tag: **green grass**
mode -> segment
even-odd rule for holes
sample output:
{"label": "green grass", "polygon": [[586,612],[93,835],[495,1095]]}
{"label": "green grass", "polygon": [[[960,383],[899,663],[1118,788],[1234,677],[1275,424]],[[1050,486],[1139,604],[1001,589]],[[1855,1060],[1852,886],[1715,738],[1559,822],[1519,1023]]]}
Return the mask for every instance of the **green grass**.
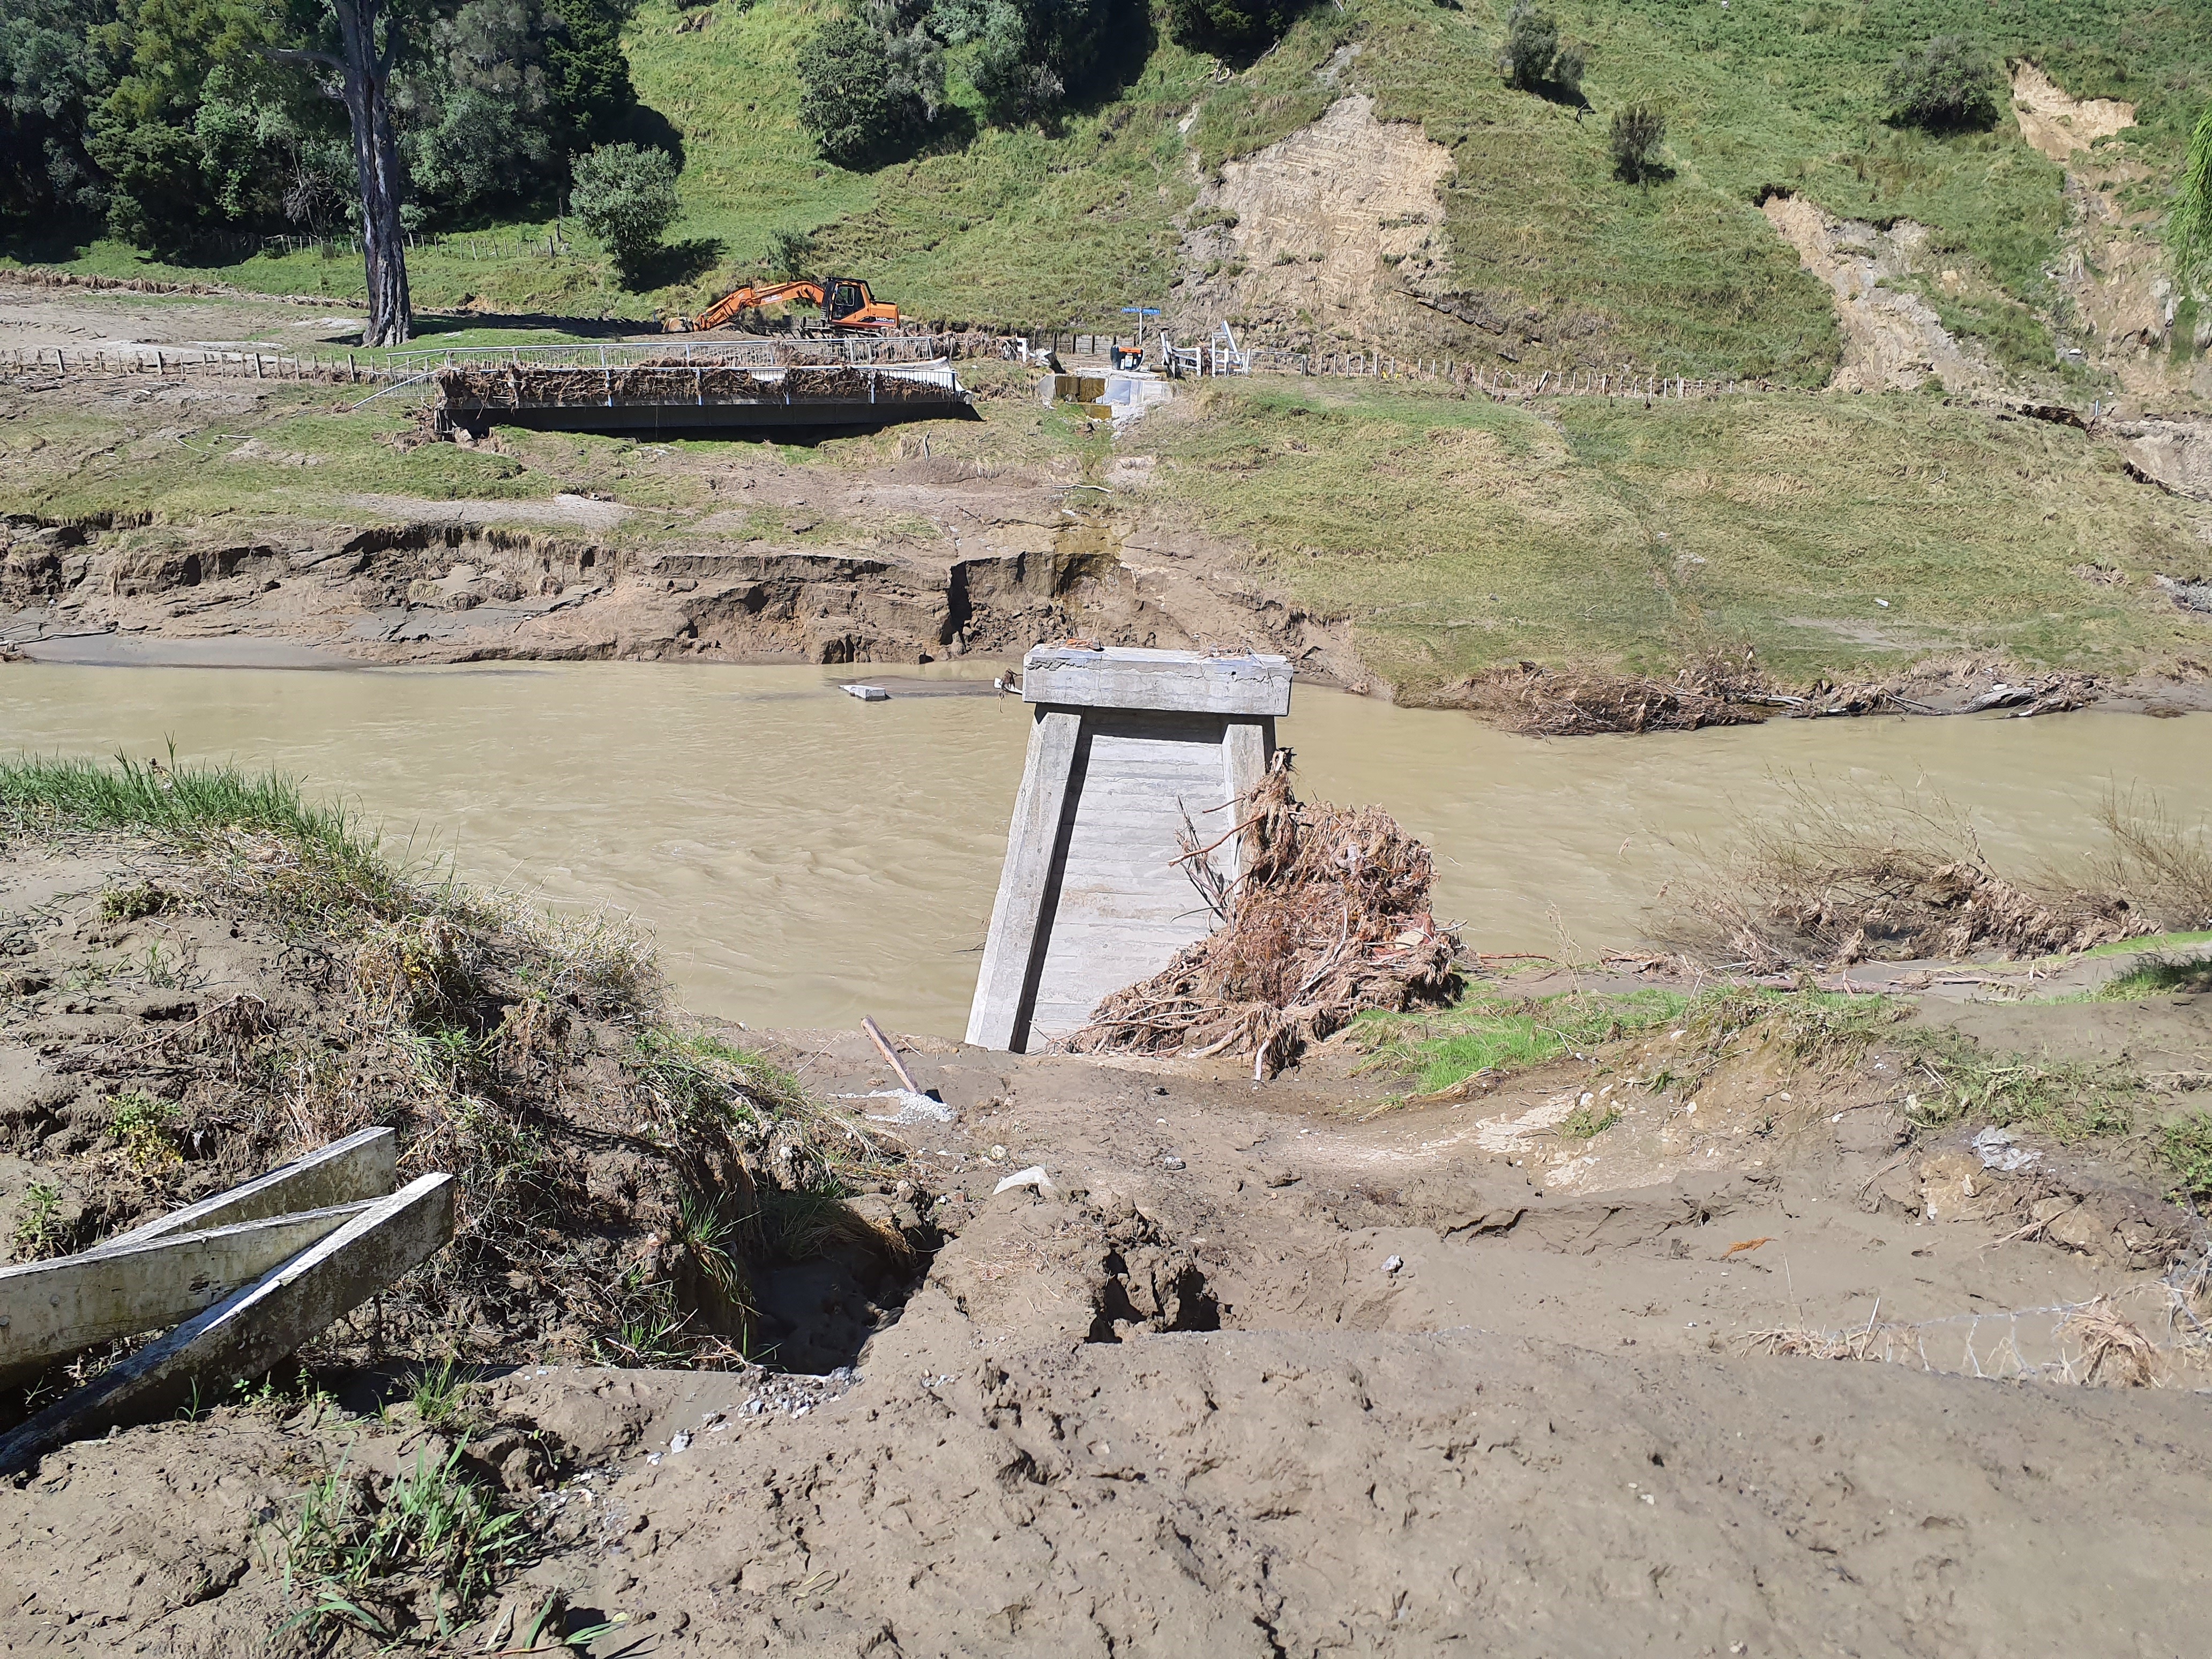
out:
{"label": "green grass", "polygon": [[1620,996],[1566,993],[1531,1000],[1480,990],[1448,1011],[1425,1014],[1364,1014],[1355,1022],[1352,1040],[1371,1055],[1362,1069],[1385,1069],[1407,1075],[1412,1093],[1438,1092],[1478,1073],[1523,1071],[1564,1055],[1668,1024],[1680,1017],[1691,1000],[1678,993],[1653,988]]}
{"label": "green grass", "polygon": [[[669,0],[645,0],[625,38],[641,97],[684,135],[685,214],[647,293],[625,294],[574,226],[575,256],[470,258],[464,243],[410,256],[415,292],[426,307],[474,302],[504,313],[647,317],[698,303],[757,262],[776,230],[814,232],[823,263],[856,270],[913,315],[1033,324],[1118,322],[1121,305],[1161,301],[1175,282],[1178,226],[1204,174],[1313,120],[1344,90],[1374,95],[1381,118],[1419,121],[1458,167],[1444,204],[1452,285],[1516,323],[1526,362],[1654,362],[1683,374],[1765,374],[1807,383],[1824,378],[1838,349],[1831,305],[1756,210],[1762,190],[1788,189],[1845,216],[1922,222],[1967,286],[1952,308],[2008,362],[2049,367],[2047,279],[2063,218],[2059,169],[2024,144],[2008,109],[1992,131],[1935,136],[1888,126],[1881,82],[1892,58],[1938,32],[1963,31],[2041,64],[2074,94],[2135,100],[2140,125],[2112,142],[2150,170],[2142,204],[2156,210],[2211,80],[2203,6],[2154,0],[1738,0],[1727,9],[1669,0],[1565,0],[1555,8],[1565,32],[1587,44],[1589,114],[1504,87],[1493,67],[1505,1],[1351,0],[1310,9],[1276,50],[1232,74],[1168,40],[1160,21],[1052,131],[979,129],[975,97],[954,53],[951,118],[929,153],[870,172],[824,163],[798,125],[795,52],[834,0],[765,0],[679,36]],[[63,247],[20,239],[11,252],[109,274],[220,278],[256,289],[349,296],[360,291],[358,261],[303,252],[201,269],[162,265],[112,242]],[[1605,149],[1606,117],[1638,98],[1665,107],[1672,176],[1640,188],[1614,179]],[[552,226],[537,220],[501,228],[510,242],[540,240]]]}
{"label": "green grass", "polygon": [[2124,974],[2102,986],[2096,994],[2100,1000],[2129,1000],[2179,993],[2202,993],[2212,991],[2212,957],[2199,957],[2181,960],[2167,960],[2146,956]]}
{"label": "green grass", "polygon": [[2175,1176],[2177,1191],[2198,1202],[2212,1198],[2212,1112],[2200,1110],[2161,1127],[2158,1132],[2160,1153]]}
{"label": "green grass", "polygon": [[290,1624],[319,1631],[350,1629],[389,1639],[410,1634],[398,1609],[408,1588],[425,1583],[432,1593],[436,1634],[443,1638],[503,1578],[526,1563],[535,1548],[522,1516],[461,1468],[465,1439],[441,1458],[417,1449],[414,1467],[377,1486],[349,1475],[343,1462],[307,1492],[284,1544],[286,1583],[307,1605]]}
{"label": "green grass", "polygon": [[[1905,1018],[1910,1006],[1894,998],[1721,987],[1691,995],[1656,987],[1617,994],[1574,991],[1528,999],[1483,987],[1443,1012],[1405,1015],[1368,1013],[1354,1023],[1352,1040],[1370,1055],[1361,1069],[1388,1071],[1407,1078],[1410,1095],[1437,1093],[1483,1072],[1510,1075],[1570,1054],[1583,1059],[1601,1045],[1674,1025],[1692,1039],[1681,1051],[1680,1072],[1661,1072],[1649,1085],[1657,1091],[1676,1084],[1695,1084],[1746,1039],[1772,1045],[1794,1062],[1831,1066],[1855,1060]],[[1610,1107],[1593,1105],[1570,1116],[1562,1132],[1588,1139],[1611,1124]]]}
{"label": "green grass", "polygon": [[[0,838],[86,831],[122,831],[155,836],[188,851],[224,854],[238,878],[260,864],[266,872],[254,885],[285,896],[289,909],[326,919],[347,914],[392,917],[422,903],[422,871],[396,862],[343,805],[308,803],[294,780],[272,771],[253,775],[230,766],[178,766],[173,752],[170,765],[159,768],[119,755],[112,765],[82,759],[33,757],[0,757]],[[255,860],[251,842],[256,838],[276,842],[289,858]]]}
{"label": "green grass", "polygon": [[[1516,659],[1608,661],[1663,672],[1698,650],[1748,643],[1785,678],[1887,672],[1936,650],[2002,653],[2022,663],[2119,670],[2191,651],[2193,629],[2148,580],[2156,572],[2200,568],[2212,511],[2142,489],[2121,472],[2116,457],[2077,430],[1903,395],[1834,398],[1775,394],[1632,408],[1571,398],[1548,412],[1373,385],[1271,381],[1212,384],[1148,420],[1133,441],[1163,454],[1163,483],[1206,529],[1249,545],[1257,571],[1316,613],[1350,619],[1371,670],[1415,696],[1488,665]],[[2074,572],[2100,559],[2116,559],[2128,580],[2095,587]]]}

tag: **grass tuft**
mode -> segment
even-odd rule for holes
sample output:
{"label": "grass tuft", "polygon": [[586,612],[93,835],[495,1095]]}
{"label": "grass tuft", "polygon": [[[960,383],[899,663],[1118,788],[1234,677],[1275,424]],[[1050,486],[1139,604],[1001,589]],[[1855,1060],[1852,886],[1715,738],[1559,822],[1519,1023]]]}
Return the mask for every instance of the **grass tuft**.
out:
{"label": "grass tuft", "polygon": [[[322,1632],[349,1629],[388,1639],[401,1636],[415,1623],[428,1624],[444,1636],[506,1575],[526,1562],[535,1547],[520,1516],[461,1468],[465,1440],[440,1459],[418,1448],[414,1468],[382,1482],[349,1474],[343,1460],[307,1493],[284,1546],[287,1586],[307,1605],[291,1624]],[[430,1617],[422,1620],[414,1605],[426,1596]]]}
{"label": "grass tuft", "polygon": [[2173,994],[2198,994],[2212,991],[2212,957],[2200,957],[2178,961],[2147,956],[2140,959],[2126,972],[2105,984],[2096,994],[2100,1000],[2129,1000]]}
{"label": "grass tuft", "polygon": [[1448,1011],[1421,1014],[1368,1013],[1354,1021],[1352,1039],[1370,1056],[1361,1069],[1405,1072],[1415,1093],[1437,1093],[1483,1071],[1523,1071],[1564,1055],[1669,1024],[1679,1018],[1691,1000],[1680,993],[1650,988],[1618,996],[1571,993],[1533,999],[1480,990]]}

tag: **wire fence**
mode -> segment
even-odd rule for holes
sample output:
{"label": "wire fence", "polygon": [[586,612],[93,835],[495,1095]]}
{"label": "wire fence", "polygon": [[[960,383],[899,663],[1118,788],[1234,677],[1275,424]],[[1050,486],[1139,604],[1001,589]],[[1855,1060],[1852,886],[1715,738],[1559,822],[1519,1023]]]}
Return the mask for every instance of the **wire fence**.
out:
{"label": "wire fence", "polygon": [[[609,369],[667,363],[763,370],[822,364],[883,367],[981,359],[1029,364],[1087,356],[1093,344],[1137,352],[1134,337],[1069,331],[1006,334],[969,329],[894,335],[697,337],[547,345],[432,346],[380,352],[130,344],[94,348],[22,347],[0,351],[0,372],[25,374],[219,377],[351,384],[417,380],[445,367],[585,367]],[[1264,374],[1449,384],[1499,398],[1589,396],[1650,402],[1790,389],[1767,380],[1672,376],[1631,364],[1610,369],[1521,371],[1446,358],[1399,358],[1375,350],[1304,354],[1264,347],[1237,348],[1224,330],[1198,346],[1180,346],[1157,334],[1143,343],[1143,364],[1180,378]]]}
{"label": "wire fence", "polygon": [[19,376],[52,374],[63,377],[149,375],[162,379],[228,378],[349,384],[389,379],[389,372],[373,360],[364,362],[350,352],[343,355],[230,348],[127,345],[106,348],[16,348],[0,354],[0,368]]}

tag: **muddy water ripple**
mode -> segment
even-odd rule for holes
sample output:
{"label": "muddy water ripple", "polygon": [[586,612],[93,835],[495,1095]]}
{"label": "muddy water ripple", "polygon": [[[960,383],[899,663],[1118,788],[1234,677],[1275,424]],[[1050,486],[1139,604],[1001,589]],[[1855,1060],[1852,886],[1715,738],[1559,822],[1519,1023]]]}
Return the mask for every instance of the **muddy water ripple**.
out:
{"label": "muddy water ripple", "polygon": [[[587,663],[323,672],[17,665],[0,666],[0,751],[155,755],[173,738],[182,757],[278,766],[351,801],[392,841],[452,857],[463,876],[535,892],[551,903],[627,909],[652,928],[685,1000],[696,1010],[761,1025],[850,1024],[868,1012],[894,1028],[957,1036],[963,1030],[1023,756],[1026,713],[972,678],[891,678],[892,701],[863,705],[821,669]],[[1699,845],[1723,845],[1743,818],[1778,810],[1778,780],[1795,775],[1823,793],[1921,791],[1967,806],[1992,857],[2028,860],[2096,845],[2095,807],[2108,788],[2149,786],[2197,823],[2212,814],[2212,715],[2165,720],[2094,712],[2035,720],[1786,721],[1716,732],[1539,742],[1498,734],[1471,720],[1300,688],[1281,730],[1312,796],[1384,805],[1437,850],[1441,908],[1485,951],[1554,951],[1563,933],[1584,952],[1635,941],[1651,896]]]}

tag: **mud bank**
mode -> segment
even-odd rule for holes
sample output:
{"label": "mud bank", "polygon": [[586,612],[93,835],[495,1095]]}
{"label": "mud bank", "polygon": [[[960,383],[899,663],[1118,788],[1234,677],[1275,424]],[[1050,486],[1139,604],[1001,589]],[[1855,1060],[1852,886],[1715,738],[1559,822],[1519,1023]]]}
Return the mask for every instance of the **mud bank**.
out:
{"label": "mud bank", "polygon": [[418,516],[366,528],[264,526],[246,541],[212,530],[13,523],[0,550],[0,642],[43,660],[249,661],[276,647],[325,653],[337,664],[605,659],[915,663],[1018,654],[1039,639],[1081,633],[1173,648],[1228,638],[1294,655],[1308,676],[1331,682],[1358,677],[1344,635],[1281,603],[1164,568],[1131,565],[1105,532],[1054,507],[1054,494],[1038,489],[1032,520],[1003,520],[950,560],[890,547],[871,553],[816,552],[708,538],[630,547],[560,532],[627,511],[566,497],[551,507],[552,528],[523,529],[484,521],[530,516],[508,503],[396,503]]}
{"label": "mud bank", "polygon": [[[912,1292],[872,1297],[831,1263],[775,1277],[773,1369],[609,1369],[562,1352],[559,1308],[520,1297],[468,1334],[482,1380],[432,1413],[407,1403],[412,1372],[450,1349],[428,1325],[306,1356],[321,1382],[62,1449],[0,1490],[0,1573],[18,1651],[247,1654],[301,1609],[304,1505],[338,1470],[371,1512],[428,1459],[520,1516],[532,1541],[484,1596],[442,1605],[466,1646],[501,1645],[551,1600],[559,1629],[617,1623],[591,1650],[892,1654],[1432,1652],[1449,1641],[1534,1655],[1670,1643],[1693,1652],[2012,1652],[2036,1632],[2128,1628],[2177,1651],[2193,1638],[2212,1437],[2203,1424],[2203,1227],[2166,1200],[2136,1142],[2068,1143],[2029,1126],[1916,1127],[1897,1041],[1820,1063],[1741,1024],[1718,1035],[1661,1030],[1425,1107],[1389,1109],[1403,1083],[1334,1043],[1267,1088],[1200,1061],[1111,1066],[908,1039],[908,1063],[948,1118],[890,1121],[889,1067],[858,1033],[749,1036],[817,1099],[880,1138],[931,1257]],[[76,979],[35,988],[40,1024],[0,1033],[13,1139],[0,1177],[14,1192],[52,1169],[131,1170],[109,1091],[169,1089],[193,1112],[225,1109],[173,1030],[225,952],[256,954],[267,1000],[306,1020],[334,1001],[312,957],[234,940],[219,916],[178,986],[143,988],[143,930],[194,916],[67,922],[120,872],[99,854],[70,878],[45,855],[9,871],[16,979],[73,951]],[[1929,1005],[1918,1018],[1990,1048],[2128,1062],[2183,1105],[2212,1045],[2203,997],[2040,1008]],[[340,1619],[292,1631],[341,1651],[432,1640],[441,1603],[403,1571],[353,1587],[379,1632]],[[2124,1320],[2141,1347],[2100,1345],[2089,1316]],[[1599,1099],[1613,1115],[1587,1134],[1561,1126]]]}

